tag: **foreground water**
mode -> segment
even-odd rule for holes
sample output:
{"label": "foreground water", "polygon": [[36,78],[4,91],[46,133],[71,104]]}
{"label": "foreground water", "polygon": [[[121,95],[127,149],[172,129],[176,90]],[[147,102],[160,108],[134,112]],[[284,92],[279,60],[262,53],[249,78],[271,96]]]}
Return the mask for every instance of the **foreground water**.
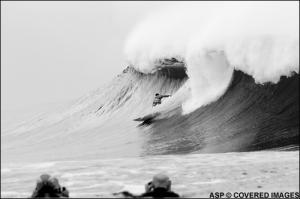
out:
{"label": "foreground water", "polygon": [[10,164],[2,165],[1,172],[1,197],[29,197],[34,189],[36,180],[39,175],[43,173],[48,173],[57,177],[60,181],[61,185],[66,186],[70,192],[70,197],[114,197],[113,193],[125,190],[138,194],[144,192],[144,184],[150,180],[153,175],[159,172],[165,172],[171,177],[173,190],[181,195],[185,197],[203,197],[207,198],[211,192],[235,192],[239,191],[278,192],[299,192],[299,151],[286,152],[276,151],[265,151],[263,152],[227,153],[155,156],[130,158],[106,159],[83,161],[72,161],[46,162],[30,164]]}

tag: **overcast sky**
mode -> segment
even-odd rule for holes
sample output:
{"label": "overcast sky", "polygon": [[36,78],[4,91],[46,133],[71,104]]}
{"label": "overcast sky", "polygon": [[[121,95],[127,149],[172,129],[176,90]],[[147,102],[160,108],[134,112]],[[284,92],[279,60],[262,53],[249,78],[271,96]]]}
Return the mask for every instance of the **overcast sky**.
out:
{"label": "overcast sky", "polygon": [[170,3],[166,2],[100,2],[68,1],[61,2],[57,1],[31,2],[7,2],[1,2],[1,110],[16,110],[41,106],[53,103],[65,102],[77,98],[94,89],[99,87],[122,71],[126,67],[123,52],[124,44],[129,33],[146,14]]}

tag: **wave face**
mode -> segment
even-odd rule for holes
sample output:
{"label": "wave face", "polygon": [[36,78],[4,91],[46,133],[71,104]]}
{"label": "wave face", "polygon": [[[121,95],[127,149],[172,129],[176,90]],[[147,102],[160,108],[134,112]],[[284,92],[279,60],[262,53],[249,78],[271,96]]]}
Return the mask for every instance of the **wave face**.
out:
{"label": "wave face", "polygon": [[234,71],[233,79],[229,87],[223,96],[216,101],[206,106],[202,107],[187,115],[174,115],[167,119],[159,121],[153,124],[150,129],[151,137],[147,144],[148,147],[147,154],[172,154],[176,153],[180,154],[198,152],[216,152],[247,151],[272,149],[299,145],[299,75],[296,74],[289,78],[283,76],[277,84],[268,83],[263,85],[256,84],[253,78],[240,71]]}
{"label": "wave face", "polygon": [[[144,156],[163,154],[175,154],[250,151],[273,149],[287,149],[299,146],[299,75],[295,73],[290,77],[282,77],[278,83],[257,84],[252,77],[240,71],[234,71],[230,84],[225,93],[219,99],[188,114],[182,114],[183,110],[182,105],[189,97],[191,92],[188,85],[189,79],[186,72],[185,64],[174,59],[166,59],[157,64],[157,70],[149,74],[142,73],[129,66],[111,82],[103,88],[91,92],[74,103],[63,112],[48,116],[42,116],[12,131],[2,133],[2,158],[25,161],[42,160],[95,159],[93,158],[108,157]],[[133,121],[134,118],[141,117],[154,112],[162,113],[150,126],[138,126],[139,122]],[[156,92],[173,95],[172,97],[164,99],[162,104],[153,108],[152,101]]]}

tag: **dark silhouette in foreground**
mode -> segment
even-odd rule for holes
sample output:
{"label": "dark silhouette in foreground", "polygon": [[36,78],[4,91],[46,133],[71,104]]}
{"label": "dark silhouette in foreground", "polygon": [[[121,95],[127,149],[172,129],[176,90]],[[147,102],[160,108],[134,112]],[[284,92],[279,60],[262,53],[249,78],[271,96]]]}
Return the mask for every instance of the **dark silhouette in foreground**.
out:
{"label": "dark silhouette in foreground", "polygon": [[[152,181],[148,182],[145,186],[145,193],[144,193],[140,195],[135,195],[127,191],[124,191],[119,193],[115,193],[112,195],[121,195],[122,197],[129,198],[140,198],[144,197],[161,198],[179,198],[179,195],[176,193],[171,191],[171,182],[168,176],[163,174],[158,174],[153,177]],[[37,181],[36,187],[31,197],[32,198],[69,198],[69,192],[66,188],[61,186],[59,183],[58,179],[47,174],[42,174]]]}
{"label": "dark silhouette in foreground", "polygon": [[154,176],[152,181],[146,184],[145,187],[146,192],[140,196],[143,197],[151,197],[155,198],[168,197],[178,197],[180,196],[176,193],[171,191],[171,182],[169,179],[169,177],[163,174],[158,174]]}
{"label": "dark silhouette in foreground", "polygon": [[65,187],[61,187],[57,178],[54,178],[47,174],[42,174],[44,175],[41,175],[37,182],[36,187],[31,197],[32,198],[51,198],[55,197],[60,198],[67,198],[69,197],[69,193],[67,189]]}
{"label": "dark silhouette in foreground", "polygon": [[116,195],[122,195],[123,197],[130,198],[140,198],[144,197],[161,198],[179,198],[180,196],[176,193],[172,191],[171,190],[171,182],[169,179],[169,177],[163,174],[158,174],[154,176],[152,181],[148,182],[145,186],[145,193],[139,196],[137,196],[127,191],[125,191],[118,193],[113,194]]}

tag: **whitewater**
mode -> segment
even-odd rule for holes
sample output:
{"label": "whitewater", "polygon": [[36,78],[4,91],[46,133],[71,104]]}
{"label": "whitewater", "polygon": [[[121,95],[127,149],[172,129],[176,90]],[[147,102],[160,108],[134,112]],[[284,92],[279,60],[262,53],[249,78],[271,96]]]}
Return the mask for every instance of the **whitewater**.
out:
{"label": "whitewater", "polygon": [[[71,197],[113,197],[112,193],[125,190],[142,194],[145,183],[157,172],[167,172],[173,180],[172,185],[175,191],[186,197],[209,197],[209,192],[260,191],[299,191],[299,2],[192,2],[186,3],[180,2],[171,7],[162,8],[144,18],[129,35],[124,50],[127,61],[123,71],[105,85],[68,104],[61,109],[39,115],[23,122],[12,128],[1,127],[1,197],[29,197],[34,187],[35,179],[42,173],[47,172],[58,177],[69,190]],[[159,106],[151,107],[155,93],[170,94]],[[142,125],[133,119],[157,113],[150,124]]]}

